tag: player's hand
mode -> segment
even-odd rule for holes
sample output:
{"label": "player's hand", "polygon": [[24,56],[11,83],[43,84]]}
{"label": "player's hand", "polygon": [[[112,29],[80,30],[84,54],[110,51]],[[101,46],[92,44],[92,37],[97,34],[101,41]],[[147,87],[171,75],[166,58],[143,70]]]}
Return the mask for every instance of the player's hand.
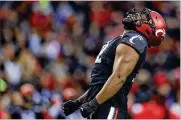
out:
{"label": "player's hand", "polygon": [[77,100],[74,101],[70,100],[68,101],[64,103],[63,102],[63,106],[64,114],[67,116],[73,113],[74,112],[80,107],[81,103]]}
{"label": "player's hand", "polygon": [[98,104],[96,99],[95,99],[91,100],[91,101],[84,104],[79,107],[79,109],[81,113],[81,115],[85,118],[89,117],[89,116],[95,112],[99,105],[100,104]]}

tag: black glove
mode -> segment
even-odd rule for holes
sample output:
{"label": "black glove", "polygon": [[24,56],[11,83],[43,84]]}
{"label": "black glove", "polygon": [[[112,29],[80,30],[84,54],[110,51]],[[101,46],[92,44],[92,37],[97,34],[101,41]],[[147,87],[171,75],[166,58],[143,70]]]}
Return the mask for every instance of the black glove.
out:
{"label": "black glove", "polygon": [[99,105],[96,99],[95,98],[89,102],[86,103],[80,106],[79,109],[81,113],[81,115],[85,118],[89,117],[89,116],[95,112]]}
{"label": "black glove", "polygon": [[63,106],[64,114],[67,116],[71,114],[77,110],[81,105],[81,104],[82,103],[77,100],[74,101],[70,100],[68,101],[64,103],[63,102]]}

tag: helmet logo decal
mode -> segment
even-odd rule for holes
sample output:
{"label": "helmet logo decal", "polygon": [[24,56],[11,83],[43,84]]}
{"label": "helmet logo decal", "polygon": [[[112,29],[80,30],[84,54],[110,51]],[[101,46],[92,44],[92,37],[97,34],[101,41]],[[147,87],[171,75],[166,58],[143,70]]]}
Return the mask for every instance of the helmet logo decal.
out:
{"label": "helmet logo decal", "polygon": [[166,34],[164,29],[157,29],[155,33],[156,36],[159,37],[158,34],[158,33],[162,33],[162,37],[165,37],[165,33]]}

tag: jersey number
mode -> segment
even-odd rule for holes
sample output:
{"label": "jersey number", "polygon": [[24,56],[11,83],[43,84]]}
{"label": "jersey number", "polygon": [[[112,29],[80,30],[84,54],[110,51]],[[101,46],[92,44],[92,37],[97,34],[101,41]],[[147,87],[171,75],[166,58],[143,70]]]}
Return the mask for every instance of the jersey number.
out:
{"label": "jersey number", "polygon": [[95,63],[101,63],[101,56],[104,51],[105,51],[108,46],[110,42],[109,40],[105,45],[103,45],[100,52],[96,58]]}

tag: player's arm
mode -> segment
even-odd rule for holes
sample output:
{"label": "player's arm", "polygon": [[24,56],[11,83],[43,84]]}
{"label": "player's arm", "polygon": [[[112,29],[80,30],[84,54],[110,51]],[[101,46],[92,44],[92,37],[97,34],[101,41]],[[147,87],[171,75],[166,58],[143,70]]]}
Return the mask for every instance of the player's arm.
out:
{"label": "player's arm", "polygon": [[63,102],[63,106],[64,114],[67,116],[71,114],[77,110],[82,104],[87,95],[88,91],[88,89],[85,93],[76,100],[72,101],[74,100],[70,100],[64,103]]}
{"label": "player's arm", "polygon": [[84,94],[77,99],[80,103],[84,103],[83,102],[85,99],[88,93],[88,89]]}
{"label": "player's arm", "polygon": [[113,72],[112,74],[104,85],[100,92],[97,94],[96,98],[95,98],[89,102],[85,103],[79,108],[82,115],[85,119],[87,117],[95,111],[99,105],[100,104],[104,103],[106,101],[117,93],[123,85],[126,80],[126,79],[130,74],[133,70],[139,58],[139,54],[131,47],[125,44],[119,44],[116,50],[116,54],[113,68]]}
{"label": "player's arm", "polygon": [[139,58],[139,54],[131,47],[127,45],[123,44],[119,44],[116,50],[116,54],[113,68],[113,72],[112,74],[107,81],[99,93],[97,94],[96,99],[99,104],[101,104],[103,103],[116,94],[120,89],[123,85],[126,80],[126,78],[130,75],[134,68]]}

